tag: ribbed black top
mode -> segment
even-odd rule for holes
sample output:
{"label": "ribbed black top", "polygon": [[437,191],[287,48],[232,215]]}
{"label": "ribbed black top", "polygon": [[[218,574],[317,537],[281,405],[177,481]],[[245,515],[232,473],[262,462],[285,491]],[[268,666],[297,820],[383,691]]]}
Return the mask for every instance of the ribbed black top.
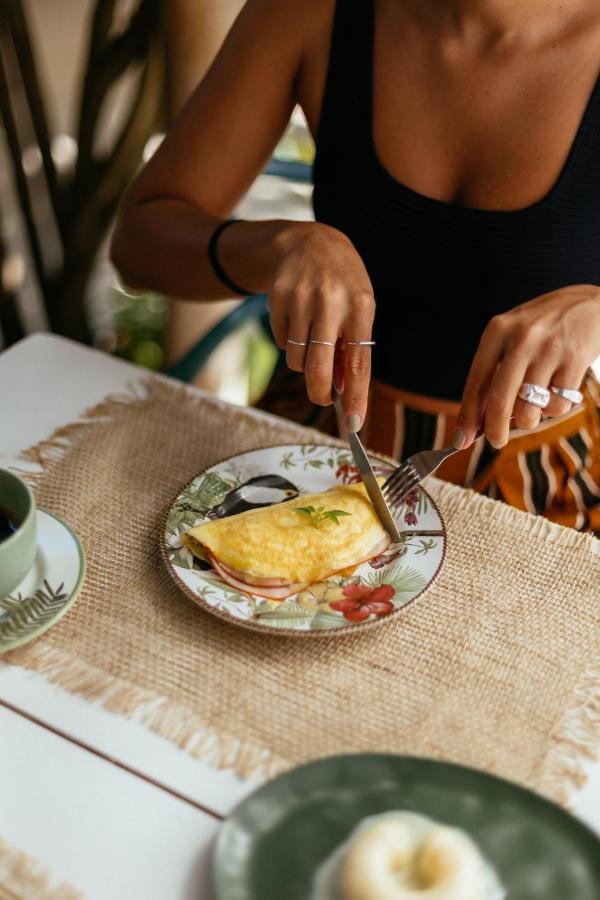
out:
{"label": "ribbed black top", "polygon": [[377,306],[375,329],[374,375],[386,382],[414,392],[458,400],[481,333],[492,316],[542,294],[574,283],[600,284],[600,78],[594,88],[563,169],[551,190],[538,202],[516,211],[497,211],[465,207],[427,197],[398,182],[383,166],[374,147],[372,124],[374,18],[372,0],[337,0],[327,78],[316,148],[313,203],[317,220],[338,228],[350,238],[363,259],[373,284]]}

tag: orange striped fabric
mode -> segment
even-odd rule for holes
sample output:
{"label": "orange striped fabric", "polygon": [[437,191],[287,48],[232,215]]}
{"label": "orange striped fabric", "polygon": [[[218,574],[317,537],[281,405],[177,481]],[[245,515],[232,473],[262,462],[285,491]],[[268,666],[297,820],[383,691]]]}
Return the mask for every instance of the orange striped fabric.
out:
{"label": "orange striped fabric", "polygon": [[[482,438],[465,452],[456,454],[444,463],[436,473],[441,478],[473,489],[523,510],[542,515],[555,522],[580,530],[597,532],[600,537],[600,390],[591,374],[585,385],[583,403],[561,419],[547,419],[533,432],[513,431],[508,444],[497,452]],[[374,380],[372,384],[368,416],[361,434],[367,447],[401,460],[420,450],[445,447],[451,443],[460,404],[407,393]]]}

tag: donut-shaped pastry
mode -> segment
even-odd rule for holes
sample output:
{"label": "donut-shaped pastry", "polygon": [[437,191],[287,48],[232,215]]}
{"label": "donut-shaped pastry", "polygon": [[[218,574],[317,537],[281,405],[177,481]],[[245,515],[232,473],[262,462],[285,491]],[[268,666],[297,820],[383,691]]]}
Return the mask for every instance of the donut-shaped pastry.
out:
{"label": "donut-shaped pastry", "polygon": [[472,839],[461,830],[436,823],[432,820],[414,813],[399,811],[367,819],[356,828],[349,840],[324,863],[317,878],[312,900],[327,900],[334,895],[341,900],[502,900],[505,894],[495,872],[485,859]]}

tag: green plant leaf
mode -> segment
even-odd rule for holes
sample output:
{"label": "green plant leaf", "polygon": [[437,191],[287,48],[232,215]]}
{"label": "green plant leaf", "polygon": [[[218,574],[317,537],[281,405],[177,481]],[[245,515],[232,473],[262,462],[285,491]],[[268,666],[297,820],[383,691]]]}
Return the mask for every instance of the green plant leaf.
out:
{"label": "green plant leaf", "polygon": [[327,630],[344,627],[350,623],[341,615],[323,610],[319,610],[315,615],[311,623],[311,629],[318,630]]}
{"label": "green plant leaf", "polygon": [[401,605],[425,587],[427,580],[426,576],[412,567],[406,566],[402,562],[397,562],[393,565],[379,570],[375,570],[362,578],[363,583],[374,589],[384,584],[392,586],[395,592],[395,600],[399,600]]}
{"label": "green plant leaf", "polygon": [[310,516],[315,512],[315,508],[312,506],[308,506],[310,507],[296,507],[295,506],[294,511],[300,513]]}
{"label": "green plant leaf", "polygon": [[308,507],[296,507],[294,511],[307,515],[311,518],[312,522],[315,527],[319,528],[323,522],[329,519],[339,526],[338,516],[343,516],[352,515],[344,510],[327,510],[321,506],[316,508],[312,506]]}
{"label": "green plant leaf", "polygon": [[281,462],[282,468],[288,469],[296,466],[296,464],[293,460],[293,452],[284,453]]}
{"label": "green plant leaf", "polygon": [[309,627],[312,621],[314,614],[303,607],[293,600],[288,600],[283,602],[280,606],[273,608],[269,607],[265,609],[258,607],[254,617],[273,627],[299,629],[303,629]]}

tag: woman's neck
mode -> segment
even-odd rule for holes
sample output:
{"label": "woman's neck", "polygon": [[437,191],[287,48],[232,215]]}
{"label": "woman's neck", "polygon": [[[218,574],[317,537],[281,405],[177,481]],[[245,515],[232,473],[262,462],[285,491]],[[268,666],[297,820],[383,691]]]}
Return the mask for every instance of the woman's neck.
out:
{"label": "woman's neck", "polygon": [[464,38],[486,35],[488,39],[499,41],[510,40],[526,34],[530,36],[540,36],[564,27],[565,23],[583,14],[590,8],[588,0],[422,0],[421,8],[436,24],[438,29],[454,33]]}

